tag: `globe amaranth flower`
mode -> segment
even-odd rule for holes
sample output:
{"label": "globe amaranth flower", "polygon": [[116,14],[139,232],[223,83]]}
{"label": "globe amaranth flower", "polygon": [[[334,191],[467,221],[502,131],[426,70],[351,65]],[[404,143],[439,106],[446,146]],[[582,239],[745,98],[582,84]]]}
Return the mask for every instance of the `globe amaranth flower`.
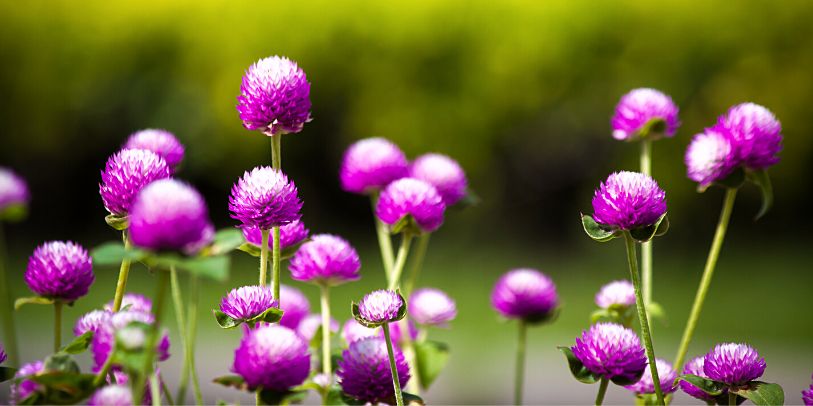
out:
{"label": "globe amaranth flower", "polygon": [[[301,320],[295,331],[303,338],[308,341],[312,340],[315,336],[317,331],[322,325],[321,314],[309,314]],[[339,324],[337,320],[330,318],[329,327],[332,333],[338,332],[339,328]]]}
{"label": "globe amaranth flower", "polygon": [[43,244],[36,248],[34,252],[30,257],[24,277],[26,283],[32,291],[40,296],[66,302],[72,302],[87,294],[89,288],[95,279],[92,269],[92,260],[87,251],[81,246],[73,242],[51,241]]}
{"label": "globe amaranth flower", "polygon": [[233,371],[243,377],[250,388],[261,387],[274,391],[285,391],[294,386],[301,384],[308,376],[310,364],[310,356],[307,342],[291,329],[276,325],[267,325],[249,331],[243,338],[235,352]]}
{"label": "globe amaranth flower", "polygon": [[281,172],[266,166],[261,166],[245,173],[232,188],[229,200],[229,208],[232,218],[240,221],[244,227],[254,226],[266,230],[279,226],[285,225],[300,219],[302,204],[299,198],[296,186]]}
{"label": "globe amaranth flower", "polygon": [[[10,396],[11,404],[16,404],[23,400],[40,388],[41,385],[29,379],[23,379],[18,383],[12,382],[10,386]],[[44,371],[44,363],[41,361],[36,361],[25,364],[15,373],[14,378],[24,378]]]}
{"label": "globe amaranth flower", "polygon": [[[118,332],[134,322],[138,322],[150,325],[155,321],[151,314],[135,311],[124,310],[113,314],[101,323],[98,326],[90,346],[94,362],[93,368],[93,372],[98,372],[104,365],[111,353],[115,345]],[[164,332],[157,346],[158,356],[158,361],[164,361],[170,357],[169,351],[170,343],[168,333]]]}
{"label": "globe amaranth flower", "polygon": [[444,292],[438,289],[430,288],[422,288],[413,292],[408,301],[408,312],[411,318],[420,324],[427,325],[444,326],[456,317],[457,311],[455,302]]}
{"label": "globe amaranth flower", "polygon": [[654,224],[667,212],[666,195],[654,179],[642,173],[622,171],[611,174],[600,186],[595,192],[592,202],[594,213],[594,218],[597,223],[623,230],[630,230],[649,226]]}
{"label": "globe amaranth flower", "polygon": [[92,310],[82,316],[77,320],[73,329],[74,336],[79,336],[89,331],[96,332],[100,326],[104,323],[111,317],[113,313],[107,310]]}
{"label": "globe amaranth flower", "polygon": [[120,384],[112,384],[97,390],[88,402],[88,406],[133,406],[133,397],[129,386],[127,386]]}
{"label": "globe amaranth flower", "polygon": [[603,286],[595,296],[595,302],[598,307],[606,309],[612,306],[620,306],[627,307],[635,305],[636,300],[633,285],[627,280],[617,280],[609,283]]}
{"label": "globe amaranth flower", "polygon": [[609,379],[620,378],[625,381],[636,381],[641,377],[648,365],[644,350],[638,337],[633,331],[618,324],[610,323],[596,323],[587,330],[583,332],[581,338],[576,338],[576,345],[571,348],[575,357],[591,372]]}
{"label": "globe amaranth flower", "polygon": [[[695,398],[705,401],[715,401],[715,397],[708,394],[699,388],[685,380],[681,380],[679,383],[680,388],[687,394]],[[684,366],[683,374],[687,374],[699,376],[704,378],[708,378],[704,371],[704,356],[700,356],[692,359]],[[727,389],[724,390],[723,394],[727,393]],[[660,368],[659,370],[659,376],[660,374]]]}
{"label": "globe amaranth flower", "polygon": [[377,328],[369,328],[360,324],[353,318],[350,318],[344,323],[341,330],[341,336],[345,343],[349,345],[360,339],[368,337],[378,337],[379,333]]}
{"label": "globe amaranth flower", "polygon": [[11,206],[22,205],[27,205],[30,199],[30,193],[27,185],[24,179],[16,174],[10,169],[4,167],[0,167],[0,214]]}
{"label": "globe amaranth flower", "polygon": [[708,378],[718,382],[722,382],[729,386],[738,386],[743,385],[760,377],[764,372],[766,368],[766,363],[764,358],[760,357],[757,351],[751,347],[745,344],[729,343],[723,343],[716,346],[708,353],[704,356],[704,371]]}
{"label": "globe amaranth flower", "polygon": [[245,321],[258,316],[267,310],[272,307],[276,307],[277,302],[273,297],[273,291],[271,287],[266,285],[258,286],[245,286],[233,289],[221,300],[220,310],[233,319],[241,321]]}
{"label": "globe amaranth flower", "polygon": [[289,265],[291,275],[294,280],[330,285],[336,285],[359,279],[359,272],[361,264],[356,250],[345,240],[337,236],[326,234],[320,234],[312,237],[310,241],[303,244],[291,259]]}
{"label": "globe amaranth flower", "polygon": [[175,136],[171,132],[161,129],[144,129],[131,134],[124,145],[124,149],[139,149],[151,151],[163,158],[173,172],[179,166],[184,157],[185,152],[185,148]]}
{"label": "globe amaranth flower", "polygon": [[100,193],[105,208],[112,214],[125,216],[130,212],[134,199],[143,188],[154,181],[171,177],[171,171],[165,160],[154,152],[142,149],[126,149],[116,153],[108,159],[104,170],[101,174]]}
{"label": "globe amaranth flower", "polygon": [[[677,374],[669,363],[662,359],[656,359],[656,364],[660,385],[663,393],[667,394],[675,392],[677,388],[675,381],[677,378]],[[624,386],[625,388],[637,394],[651,394],[655,393],[654,381],[653,381],[650,368],[646,368],[639,381],[631,385]]]}
{"label": "globe amaranth flower", "polygon": [[306,296],[298,289],[287,285],[280,285],[280,306],[284,313],[278,324],[296,330],[299,325],[302,321],[310,312],[310,303]]}
{"label": "globe amaranth flower", "polygon": [[383,138],[367,138],[354,143],[345,151],[340,169],[340,181],[342,189],[350,193],[364,194],[378,191],[392,182],[408,175],[409,169],[409,163],[403,152],[392,142]]}
{"label": "globe amaranth flower", "polygon": [[365,295],[358,304],[358,315],[366,322],[372,324],[380,324],[393,322],[398,320],[403,317],[401,311],[405,304],[403,299],[397,292],[390,290],[376,290]]}
{"label": "globe amaranth flower", "polygon": [[[309,235],[309,231],[300,220],[296,220],[280,227],[280,248],[283,250],[287,248],[292,247],[304,241]],[[246,226],[242,228],[242,232],[247,242],[258,247],[262,247],[262,230],[255,226]],[[274,238],[273,233],[269,233],[268,247],[273,247],[273,242]]]}
{"label": "globe amaranth flower", "polygon": [[[152,300],[143,295],[135,293],[125,293],[122,299],[121,308],[132,311],[138,311],[146,313],[152,313]],[[104,309],[111,312],[113,311],[114,301],[112,300],[104,305]]]}
{"label": "globe amaranth flower", "polygon": [[466,195],[467,185],[467,179],[465,173],[460,165],[454,160],[446,155],[434,153],[429,153],[420,156],[413,161],[410,167],[410,177],[422,180],[434,186],[440,194],[445,204],[448,206],[454,205]]}
{"label": "globe amaranth flower", "polygon": [[[394,389],[387,348],[385,340],[379,337],[366,337],[353,342],[342,354],[342,358],[338,363],[337,377],[343,392],[354,398],[374,404],[387,401],[394,396]],[[400,386],[405,386],[410,377],[409,367],[402,353],[398,347],[393,347],[396,369]]]}
{"label": "globe amaranth flower", "polygon": [[301,131],[305,123],[311,120],[310,85],[303,70],[294,62],[284,57],[273,56],[261,60],[250,66],[243,77],[241,87],[241,93],[238,97],[237,110],[245,128],[252,130],[259,130],[270,136],[289,133],[297,133]]}
{"label": "globe amaranth flower", "polygon": [[613,131],[612,136],[618,140],[630,140],[635,138],[644,127],[652,120],[662,120],[665,124],[662,134],[668,137],[672,137],[680,124],[678,117],[679,110],[671,98],[658,90],[647,88],[640,88],[630,91],[621,98],[615,109],[615,113],[611,121]]}
{"label": "globe amaranth flower", "polygon": [[410,217],[421,232],[432,232],[439,228],[443,222],[446,206],[436,188],[427,182],[412,178],[403,178],[393,182],[387,186],[381,194],[376,207],[376,214],[379,219],[391,227],[406,217]]}
{"label": "globe amaranth flower", "polygon": [[202,195],[192,187],[175,179],[165,179],[151,183],[140,192],[133,205],[129,218],[131,240],[137,246],[155,251],[166,250],[183,251],[188,253],[195,252],[213,240],[214,230],[208,214],[208,209]]}
{"label": "globe amaranth flower", "polygon": [[802,399],[805,406],[813,406],[813,384],[811,384],[809,388],[801,392],[802,394]]}
{"label": "globe amaranth flower", "polygon": [[730,138],[724,134],[713,129],[709,129],[705,132],[695,135],[686,151],[684,160],[687,168],[687,176],[692,180],[698,183],[702,189],[715,182],[720,181],[730,175],[739,164]]}
{"label": "globe amaranth flower", "polygon": [[772,112],[762,106],[752,103],[743,103],[730,108],[726,115],[720,117],[714,129],[731,138],[738,160],[746,167],[750,169],[764,169],[777,163],[780,159],[778,155],[782,148],[781,125]]}
{"label": "globe amaranth flower", "polygon": [[507,318],[521,319],[532,322],[546,319],[552,315],[558,305],[558,297],[555,285],[549,277],[534,269],[521,268],[512,270],[502,276],[497,282],[492,292],[491,299],[493,308]]}

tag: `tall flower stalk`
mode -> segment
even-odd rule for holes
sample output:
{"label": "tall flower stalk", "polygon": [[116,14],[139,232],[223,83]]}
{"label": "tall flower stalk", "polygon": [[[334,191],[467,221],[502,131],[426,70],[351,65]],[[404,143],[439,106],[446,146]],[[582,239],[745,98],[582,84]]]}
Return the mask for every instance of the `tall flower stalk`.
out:
{"label": "tall flower stalk", "polygon": [[[653,253],[652,240],[641,243],[641,250],[642,286],[642,291],[644,303],[648,305],[652,303],[653,289]],[[651,162],[652,142],[651,138],[646,138],[641,141],[640,172],[648,176],[652,176]]]}
{"label": "tall flower stalk", "polygon": [[0,223],[0,299],[0,317],[2,317],[2,323],[4,334],[4,340],[5,350],[12,364],[19,365],[16,329],[14,319],[12,294],[10,288],[5,266],[6,254],[6,250],[4,234],[2,223]]}
{"label": "tall flower stalk", "polygon": [[[180,284],[176,268],[173,265],[170,269],[170,286],[173,303],[179,334],[182,340],[183,348],[183,359],[179,384],[178,391],[175,398],[179,404],[185,404],[187,386],[191,377],[193,381],[196,401],[197,404],[202,404],[202,398],[194,369],[193,353],[194,339],[192,331],[191,318],[193,317],[190,312],[190,323],[188,323],[184,313],[183,301]],[[196,300],[193,293],[190,297],[190,308]]]}

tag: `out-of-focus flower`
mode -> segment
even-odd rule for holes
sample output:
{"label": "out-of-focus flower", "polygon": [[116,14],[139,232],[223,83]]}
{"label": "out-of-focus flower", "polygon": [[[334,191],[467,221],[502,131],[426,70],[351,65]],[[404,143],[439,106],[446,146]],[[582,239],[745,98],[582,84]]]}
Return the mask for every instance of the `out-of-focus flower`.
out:
{"label": "out-of-focus flower", "polygon": [[249,331],[243,338],[235,352],[234,358],[233,371],[240,375],[251,388],[261,387],[269,390],[282,392],[302,383],[308,376],[310,365],[310,358],[307,342],[292,330],[278,325],[267,325]]}
{"label": "out-of-focus flower", "polygon": [[[673,393],[677,388],[675,381],[677,378],[677,373],[667,361],[660,359],[656,359],[656,366],[658,373],[659,380],[662,391],[665,394]],[[625,386],[629,390],[637,394],[655,394],[654,380],[653,382],[650,368],[646,368],[640,380],[634,384]]]}
{"label": "out-of-focus flower", "polygon": [[411,318],[420,324],[426,325],[445,326],[456,317],[457,311],[455,302],[444,292],[438,289],[430,288],[421,288],[412,293],[408,302],[408,312]]}
{"label": "out-of-focus flower", "polygon": [[19,205],[26,206],[30,199],[30,193],[27,185],[24,179],[8,168],[0,167],[0,213],[13,206]]}
{"label": "out-of-focus flower", "polygon": [[[680,388],[689,395],[695,398],[705,401],[710,401],[714,402],[715,398],[692,384],[685,380],[681,380],[679,383]],[[704,371],[704,356],[699,356],[689,361],[685,366],[683,370],[683,374],[689,374],[699,376],[704,378],[708,378]],[[727,393],[727,389],[724,389],[724,393]]]}
{"label": "out-of-focus flower", "polygon": [[512,270],[502,276],[496,283],[491,296],[492,307],[506,318],[519,319],[533,322],[547,319],[557,307],[558,297],[554,283],[550,278],[538,271],[533,269],[520,268]]}
{"label": "out-of-focus flower", "polygon": [[176,170],[184,158],[185,150],[184,146],[180,142],[171,132],[161,129],[144,129],[131,134],[124,145],[124,149],[141,149],[151,151],[163,158],[172,170]]}
{"label": "out-of-focus flower", "polygon": [[680,124],[678,117],[679,110],[671,98],[658,90],[647,88],[639,88],[631,91],[623,96],[616,107],[611,122],[614,138],[620,140],[630,140],[635,138],[645,126],[653,120],[661,120],[664,124],[661,132],[667,137],[672,137]]}
{"label": "out-of-focus flower", "polygon": [[103,323],[107,322],[108,318],[112,316],[112,312],[107,310],[92,310],[79,318],[76,322],[73,331],[75,336],[79,336],[89,331],[96,332]]}
{"label": "out-of-focus flower", "polygon": [[410,167],[410,177],[422,180],[431,184],[435,187],[442,197],[445,204],[448,206],[454,205],[465,196],[468,183],[465,173],[460,165],[454,160],[446,155],[434,153],[429,153],[420,156],[413,161]]}
{"label": "out-of-focus flower", "polygon": [[422,232],[432,232],[439,228],[443,222],[446,206],[436,188],[427,182],[412,178],[403,178],[393,182],[387,186],[381,194],[376,207],[376,214],[381,221],[392,226],[406,217],[410,217]]}
{"label": "out-of-focus flower", "polygon": [[752,103],[743,103],[730,108],[728,112],[718,120],[714,130],[721,132],[731,139],[739,161],[746,167],[750,169],[764,169],[777,163],[780,159],[778,155],[782,148],[781,125],[772,112],[762,106]]}
{"label": "out-of-focus flower", "polygon": [[130,212],[132,204],[140,191],[149,184],[157,180],[171,177],[171,171],[166,161],[157,154],[151,151],[142,149],[126,149],[116,153],[108,159],[104,170],[101,174],[100,193],[105,207],[111,214],[125,216]]}
{"label": "out-of-focus flower", "polygon": [[687,168],[687,176],[692,180],[698,183],[702,189],[713,183],[724,179],[733,172],[739,163],[730,138],[712,128],[705,132],[695,135],[686,151],[684,160]]}
{"label": "out-of-focus flower", "polygon": [[[322,325],[320,314],[309,314],[300,322],[296,331],[299,335],[308,341],[312,340],[314,338],[317,331]],[[331,333],[335,333],[339,331],[339,324],[337,320],[331,318],[329,322]]]}
{"label": "out-of-focus flower", "polygon": [[595,297],[595,302],[598,307],[606,309],[612,306],[621,306],[628,307],[634,305],[636,301],[633,284],[626,280],[617,280],[609,283],[603,286]]}
{"label": "out-of-focus flower", "polygon": [[310,241],[303,244],[290,261],[289,266],[291,275],[294,280],[330,285],[337,285],[359,279],[359,271],[361,264],[356,250],[345,240],[337,236],[326,234],[320,234],[312,237]]}
{"label": "out-of-focus flower", "polygon": [[118,384],[112,384],[97,390],[88,402],[88,406],[133,406],[133,397],[129,386]]}
{"label": "out-of-focus flower", "polygon": [[[285,249],[297,245],[309,237],[309,231],[299,219],[280,227],[280,249]],[[242,232],[247,242],[258,247],[262,246],[262,233],[261,229],[255,226],[242,227]],[[268,247],[273,247],[274,238],[273,233],[269,233]]]}
{"label": "out-of-focus flower", "polygon": [[368,138],[356,142],[349,147],[344,154],[340,169],[340,180],[343,190],[353,193],[364,194],[378,191],[394,181],[408,175],[409,165],[407,158],[397,145],[383,138]]}
{"label": "out-of-focus flower", "polygon": [[310,312],[310,304],[307,298],[299,289],[286,285],[280,285],[280,306],[284,313],[278,324],[296,330],[301,322]]}
{"label": "out-of-focus flower", "polygon": [[[18,383],[12,382],[10,386],[10,398],[12,404],[16,404],[23,400],[41,387],[39,386],[41,385],[29,379],[23,379]],[[42,372],[44,369],[44,363],[41,361],[33,361],[33,362],[25,364],[17,370],[14,376],[15,379],[27,377]]]}
{"label": "out-of-focus flower", "polygon": [[[138,311],[146,313],[152,313],[152,301],[144,295],[128,292],[123,295],[121,307],[131,311]],[[112,312],[114,303],[112,300],[104,305],[104,310]]]}

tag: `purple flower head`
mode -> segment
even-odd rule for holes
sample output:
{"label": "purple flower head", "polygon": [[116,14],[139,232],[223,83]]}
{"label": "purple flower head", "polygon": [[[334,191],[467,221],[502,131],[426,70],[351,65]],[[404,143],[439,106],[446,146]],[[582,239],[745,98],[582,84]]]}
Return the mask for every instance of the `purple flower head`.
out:
{"label": "purple flower head", "polygon": [[306,296],[298,289],[287,285],[280,285],[280,306],[284,313],[279,323],[283,326],[296,330],[300,323],[310,312],[310,303]]}
{"label": "purple flower head", "polygon": [[613,131],[612,136],[618,140],[633,140],[643,128],[652,120],[661,120],[666,124],[662,132],[667,137],[672,137],[680,124],[678,117],[679,110],[671,98],[663,93],[654,89],[640,88],[631,91],[623,96],[617,105],[611,121]]}
{"label": "purple flower head", "polygon": [[397,292],[390,290],[376,290],[364,296],[358,304],[358,315],[365,321],[372,324],[381,324],[396,321],[404,316],[400,314],[402,308],[405,304],[403,299]]}
{"label": "purple flower head", "polygon": [[[17,384],[12,381],[10,388],[10,396],[11,404],[15,404],[20,402],[40,388],[40,385],[32,380],[28,379],[23,379]],[[35,361],[30,363],[25,364],[15,373],[14,378],[20,378],[30,376],[44,371],[44,363],[41,361]]]}
{"label": "purple flower head", "polygon": [[446,207],[441,196],[435,187],[424,181],[412,178],[403,178],[393,182],[387,186],[381,194],[376,207],[376,214],[383,222],[392,226],[408,216],[416,223],[421,232],[432,232],[439,228],[443,221]]}
{"label": "purple flower head", "polygon": [[737,157],[748,169],[764,169],[777,163],[780,159],[778,155],[782,148],[781,125],[772,112],[762,106],[752,103],[744,103],[731,107],[725,116],[720,117],[714,129],[730,137],[737,153]]}
{"label": "purple flower head", "polygon": [[171,132],[161,129],[144,129],[131,134],[124,145],[124,149],[139,149],[151,151],[163,158],[169,167],[174,171],[180,164],[184,157],[185,149],[183,145]]}
{"label": "purple flower head", "polygon": [[345,342],[349,345],[358,340],[368,337],[379,337],[378,328],[369,328],[360,324],[353,318],[350,318],[344,323],[342,327],[341,335]]}
{"label": "purple flower head", "polygon": [[512,270],[502,276],[497,282],[492,292],[491,299],[493,308],[507,318],[515,318],[530,321],[541,321],[551,316],[558,303],[558,297],[555,285],[549,277],[534,269],[521,268]]}
{"label": "purple flower head", "polygon": [[105,169],[101,174],[100,193],[105,207],[110,213],[121,216],[126,216],[130,211],[136,197],[143,188],[154,181],[171,177],[171,171],[165,160],[152,151],[141,149],[124,149],[111,156],[107,161]]}
{"label": "purple flower head", "polygon": [[345,240],[337,236],[326,234],[314,235],[311,240],[302,245],[290,261],[289,267],[293,280],[311,282],[319,284],[336,285],[359,279],[360,260],[356,250]]}
{"label": "purple flower head", "polygon": [[251,330],[244,336],[235,352],[233,371],[243,377],[250,388],[261,387],[274,391],[285,391],[294,386],[301,384],[308,376],[310,365],[310,358],[307,342],[292,330],[278,325],[268,325]]}
{"label": "purple flower head", "polygon": [[692,180],[699,183],[700,187],[704,188],[713,183],[722,180],[732,173],[738,164],[737,158],[730,138],[713,129],[709,129],[705,132],[695,135],[686,151],[684,160],[687,168],[687,176]]}
{"label": "purple flower head", "polygon": [[[130,323],[137,322],[148,324],[152,324],[154,319],[152,314],[135,311],[128,311],[124,310],[113,314],[100,323],[96,330],[91,343],[91,350],[94,362],[93,372],[98,372],[107,360],[111,353],[116,342],[116,336],[118,332],[128,326]],[[164,332],[158,346],[158,361],[164,361],[170,357],[169,351],[170,343],[168,334]]]}
{"label": "purple flower head", "polygon": [[764,358],[760,357],[756,350],[746,344],[728,343],[723,343],[716,346],[708,353],[704,356],[704,371],[708,378],[732,386],[738,386],[743,385],[760,377],[764,372],[766,368],[766,363]]}
{"label": "purple flower head", "polygon": [[209,218],[207,206],[199,192],[189,185],[174,179],[165,179],[154,182],[143,189],[134,202],[129,218],[130,224],[130,237],[136,246],[152,250],[176,250],[190,253],[213,241],[214,231]]}
{"label": "purple flower head", "polygon": [[434,186],[440,194],[444,202],[448,206],[453,205],[462,199],[466,194],[467,184],[467,179],[465,173],[459,164],[454,160],[446,155],[434,153],[429,153],[418,157],[412,163],[410,167],[410,177],[422,180]]}
{"label": "purple flower head", "polygon": [[103,387],[95,392],[88,402],[88,406],[133,406],[133,397],[129,386],[127,386],[120,384],[114,384]]}
{"label": "purple flower head", "polygon": [[277,302],[273,297],[273,291],[269,285],[258,286],[254,286],[245,286],[233,289],[221,301],[220,310],[233,319],[241,321],[245,321],[258,316],[270,308],[276,306]]}
{"label": "purple flower head", "polygon": [[598,307],[606,309],[612,306],[620,306],[627,307],[635,305],[636,302],[633,285],[627,280],[619,280],[608,283],[602,287],[595,297],[595,302]]}
{"label": "purple flower head", "polygon": [[813,406],[813,384],[811,384],[808,389],[802,391],[802,399],[805,406]]}
{"label": "purple flower head", "polygon": [[28,187],[25,180],[9,169],[4,167],[0,167],[0,212],[2,212],[10,206],[19,205],[26,205],[30,199],[30,195]]}
{"label": "purple flower head", "polygon": [[[408,319],[403,319],[396,323],[390,323],[389,325],[391,341],[395,345],[403,345],[406,341],[406,336],[404,333],[404,325],[407,324],[410,339],[414,342],[417,338],[418,334],[418,330],[414,320]],[[378,332],[380,337],[384,338],[383,329],[376,329]]]}
{"label": "purple flower head", "polygon": [[456,317],[457,311],[455,302],[444,292],[438,289],[430,288],[422,288],[413,292],[408,301],[408,312],[411,318],[421,325],[445,326]]}
{"label": "purple flower head", "polygon": [[[675,381],[677,378],[677,374],[669,363],[662,359],[656,359],[656,366],[658,373],[660,385],[664,394],[667,394],[675,392],[677,388]],[[655,389],[650,368],[647,367],[644,372],[639,381],[631,385],[624,386],[625,388],[637,394],[651,394],[655,393]]]}
{"label": "purple flower head", "polygon": [[232,218],[240,221],[244,227],[252,226],[267,230],[277,226],[282,226],[300,219],[302,204],[299,198],[296,186],[281,172],[266,166],[262,166],[245,173],[243,177],[233,186],[229,200],[229,208]]}
{"label": "purple flower head", "polygon": [[92,269],[92,260],[86,250],[78,244],[72,242],[52,241],[38,246],[29,259],[28,266],[24,276],[25,282],[33,292],[40,296],[66,302],[72,302],[87,294],[89,288],[95,279]]}
{"label": "purple flower head", "polygon": [[[680,388],[689,395],[695,398],[706,401],[715,401],[715,397],[708,394],[687,381],[681,380],[679,383]],[[708,378],[704,371],[704,356],[699,356],[689,361],[684,367],[683,374],[689,374],[699,376],[704,378]],[[723,392],[727,392],[726,388]],[[660,374],[660,368],[659,370],[659,376]]]}
{"label": "purple flower head", "polygon": [[[392,374],[390,367],[386,343],[381,337],[366,337],[358,340],[350,344],[349,348],[343,351],[342,358],[338,363],[337,377],[342,390],[351,397],[373,404],[389,400],[394,394]],[[400,386],[405,386],[410,377],[409,367],[404,356],[398,347],[393,347],[396,369]]]}
{"label": "purple flower head", "polygon": [[105,310],[92,310],[79,318],[76,322],[73,330],[74,336],[79,336],[89,331],[96,332],[102,324],[106,323],[107,321],[112,315],[111,311]]}
{"label": "purple flower head", "polygon": [[622,171],[611,174],[600,186],[595,192],[592,202],[594,213],[594,218],[597,223],[625,230],[630,230],[648,226],[655,224],[659,218],[665,214],[667,209],[665,192],[660,188],[656,181],[647,175],[635,172]]}
{"label": "purple flower head", "polygon": [[377,191],[394,181],[408,175],[408,160],[402,151],[392,142],[383,138],[368,138],[356,142],[349,147],[344,154],[340,169],[340,181],[343,190],[353,193],[364,194]]}
{"label": "purple flower head", "polygon": [[[300,220],[296,220],[280,227],[280,246],[282,250],[296,245],[308,238],[309,231]],[[243,235],[247,242],[258,247],[262,247],[262,238],[261,229],[255,226],[247,226],[242,228]],[[273,247],[273,233],[269,233],[268,247]]]}
{"label": "purple flower head", "polygon": [[243,77],[238,98],[237,110],[245,128],[252,130],[259,130],[270,136],[289,133],[297,133],[301,131],[305,123],[311,121],[310,85],[303,70],[298,67],[296,63],[284,57],[274,56],[262,59],[250,66]]}
{"label": "purple flower head", "polygon": [[[296,330],[297,333],[306,340],[309,341],[313,339],[317,331],[322,326],[321,315],[319,314],[309,314],[301,320]],[[330,329],[331,333],[335,333],[339,331],[339,324],[337,320],[330,318]]]}
{"label": "purple flower head", "polygon": [[[121,308],[131,311],[138,311],[146,313],[152,313],[152,301],[143,295],[135,293],[125,293],[122,299]],[[112,312],[114,303],[112,300],[104,305],[104,310]]]}
{"label": "purple flower head", "polygon": [[580,360],[589,371],[610,379],[618,377],[628,381],[637,380],[644,372],[648,365],[644,350],[637,335],[632,330],[613,323],[596,323],[588,330],[583,332],[581,338],[576,338],[576,345],[571,348],[575,357]]}

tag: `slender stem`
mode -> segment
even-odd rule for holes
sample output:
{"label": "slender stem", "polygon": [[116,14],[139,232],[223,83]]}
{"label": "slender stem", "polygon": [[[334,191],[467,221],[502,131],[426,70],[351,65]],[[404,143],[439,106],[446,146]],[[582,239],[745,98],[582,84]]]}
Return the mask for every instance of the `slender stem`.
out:
{"label": "slender stem", "polygon": [[[642,272],[642,285],[644,302],[647,306],[652,303],[653,289],[652,285],[653,273],[653,259],[652,242],[651,240],[642,244],[641,250]],[[642,174],[651,175],[651,161],[652,139],[646,136],[641,142],[640,165]]]}
{"label": "slender stem", "polygon": [[387,347],[388,354],[393,382],[396,401],[397,406],[402,406],[404,405],[401,387],[395,360],[392,343],[390,335],[389,324],[385,322],[382,326],[384,334]]}
{"label": "slender stem", "polygon": [[729,392],[728,395],[728,405],[732,406],[736,406],[737,404],[737,394],[733,393],[734,392]]}
{"label": "slender stem", "polygon": [[281,141],[282,135],[271,135],[272,159],[272,168],[281,171]]}
{"label": "slender stem", "polygon": [[8,356],[11,365],[19,366],[19,357],[15,324],[14,320],[13,303],[10,285],[5,266],[6,254],[6,250],[4,234],[2,223],[0,223],[0,317],[2,320],[2,328],[4,332],[4,340],[5,350]]}
{"label": "slender stem", "polygon": [[[411,334],[403,334],[401,338],[402,342],[401,345],[403,354],[409,366],[411,371],[417,371],[418,369],[414,340],[412,339]],[[416,395],[420,395],[420,386],[417,379],[410,379],[407,383],[407,389],[410,394]],[[407,318],[398,321],[401,331],[409,332],[409,322]]]}
{"label": "slender stem", "polygon": [[190,275],[190,298],[188,310],[188,328],[187,333],[189,336],[189,368],[197,406],[203,404],[203,399],[196,367],[195,356],[198,313],[198,305],[200,297],[199,281],[197,275]]}
{"label": "slender stem", "polygon": [[524,320],[520,320],[518,326],[518,335],[515,371],[514,402],[515,405],[521,405],[522,401],[525,366],[525,358],[527,335],[527,326]]}
{"label": "slender stem", "polygon": [[400,277],[407,259],[411,241],[413,237],[411,233],[406,232],[402,234],[402,240],[390,278],[388,289],[390,290],[394,290],[398,288],[400,284]]}
{"label": "slender stem", "polygon": [[54,302],[54,312],[55,316],[54,321],[54,353],[58,352],[61,346],[62,319],[62,315],[63,303],[58,300]]}
{"label": "slender stem", "polygon": [[387,283],[389,284],[391,280],[391,276],[394,260],[392,242],[388,226],[379,219],[376,214],[376,208],[379,196],[379,192],[375,192],[370,194],[373,215],[376,227],[376,231]]}
{"label": "slender stem", "polygon": [[712,278],[721,249],[724,240],[736,197],[737,188],[728,188],[726,192],[723,205],[712,244],[707,258],[704,270],[684,332],[681,341],[675,360],[675,365],[676,370],[681,370],[686,354],[700,315]]}
{"label": "slender stem", "polygon": [[635,241],[629,232],[625,230],[624,235],[631,279],[634,287],[638,315],[641,328],[641,334],[645,346],[658,404],[664,406],[664,399],[657,370],[655,354],[654,352],[645,305],[641,292],[641,285],[637,263]]}
{"label": "slender stem", "polygon": [[152,404],[154,406],[161,406],[161,386],[158,377],[158,373],[153,372],[150,377],[150,388]]}
{"label": "slender stem", "polygon": [[422,269],[423,263],[428,247],[431,234],[429,233],[424,233],[418,238],[418,242],[412,260],[410,274],[408,281],[405,287],[405,295],[408,297],[414,289],[417,283],[418,277]]}
{"label": "slender stem", "polygon": [[164,380],[162,375],[160,373],[156,375],[158,375],[158,379],[160,383],[162,392],[164,397],[165,397],[167,402],[170,406],[174,406],[175,402],[170,393],[169,389]]}
{"label": "slender stem", "polygon": [[605,396],[609,381],[606,377],[602,377],[600,384],[599,390],[595,401],[595,405],[598,406],[602,405]]}
{"label": "slender stem", "polygon": [[259,285],[261,286],[265,285],[267,280],[268,256],[268,250],[269,230],[263,229],[261,231],[261,253],[260,258]]}
{"label": "slender stem", "polygon": [[273,265],[272,270],[273,296],[277,303],[277,308],[281,308],[280,285],[281,253],[280,237],[280,227],[273,227],[273,240],[272,261]]}
{"label": "slender stem", "polygon": [[170,273],[163,270],[157,270],[157,283],[155,296],[153,300],[154,321],[152,327],[152,331],[148,339],[146,347],[146,354],[143,366],[136,381],[134,397],[134,404],[141,404],[145,387],[145,381],[147,376],[152,372],[157,349],[156,348],[160,334],[160,326],[162,321],[164,305],[167,287],[169,281]]}
{"label": "slender stem", "polygon": [[[126,289],[131,262],[129,259],[125,258],[122,260],[114,297],[113,312],[117,312],[120,310]],[[122,233],[122,237],[125,249],[125,251],[129,250],[131,245],[129,235],[126,229]]]}
{"label": "slender stem", "polygon": [[186,323],[183,306],[183,301],[177,271],[175,267],[171,265],[170,270],[170,276],[171,294],[177,323],[178,331],[182,341],[183,353],[183,361],[181,369],[181,376],[179,381],[179,385],[176,397],[177,401],[181,404],[185,404],[186,394],[189,378],[188,371],[189,351],[190,351],[188,339],[189,337],[186,330]]}
{"label": "slender stem", "polygon": [[330,320],[329,286],[320,283],[320,290],[322,325],[322,371],[330,383],[332,380],[330,338]]}
{"label": "slender stem", "polygon": [[261,393],[260,389],[257,389],[255,393],[255,405],[258,406],[262,405],[263,403],[261,399]]}

